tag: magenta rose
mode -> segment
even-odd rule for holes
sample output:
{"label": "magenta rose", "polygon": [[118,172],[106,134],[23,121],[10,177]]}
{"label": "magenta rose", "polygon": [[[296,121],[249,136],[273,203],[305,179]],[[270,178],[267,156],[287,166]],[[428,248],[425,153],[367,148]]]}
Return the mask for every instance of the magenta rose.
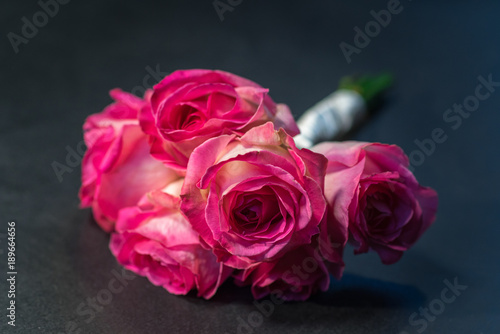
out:
{"label": "magenta rose", "polygon": [[303,301],[319,290],[326,291],[329,286],[329,272],[314,242],[312,245],[304,245],[289,252],[279,259],[269,262],[263,262],[247,269],[239,271],[235,274],[235,283],[240,286],[251,285],[251,290],[255,299],[259,299],[271,294],[280,299],[288,301]]}
{"label": "magenta rose", "polygon": [[154,191],[142,199],[138,206],[125,208],[120,211],[116,227],[117,234],[113,232],[110,243],[110,249],[120,263],[126,268],[142,276],[146,276],[153,284],[163,287],[171,293],[181,295],[186,294],[193,289],[197,289],[198,295],[207,299],[212,297],[218,288],[231,274],[233,270],[217,262],[215,255],[210,251],[201,246],[198,234],[192,228],[189,222],[179,210],[179,198],[171,193],[179,192],[182,184],[181,180],[174,183],[162,191]]}
{"label": "magenta rose", "polygon": [[181,194],[182,201],[181,208],[206,244],[212,249],[219,260],[232,267],[242,269],[247,268],[258,262],[274,260],[298,246],[311,243],[311,237],[319,232],[318,226],[323,216],[326,206],[323,189],[326,160],[323,156],[305,149],[301,150],[297,149],[292,138],[282,129],[276,131],[270,122],[264,125],[253,128],[240,138],[234,135],[224,135],[208,140],[193,151],[187,167],[185,182]]}
{"label": "magenta rose", "polygon": [[107,232],[112,231],[120,209],[124,207],[136,205],[139,199],[146,193],[152,190],[162,188],[173,180],[179,177],[174,171],[166,167],[160,162],[150,156],[147,137],[142,131],[137,118],[139,110],[146,104],[144,100],[115,88],[109,93],[116,101],[101,112],[88,117],[84,125],[84,139],[88,148],[82,160],[82,184],[79,195],[82,207],[92,207],[96,221]]}
{"label": "magenta rose", "polygon": [[208,139],[226,133],[233,132],[241,135],[251,128],[272,121],[277,128],[282,127],[292,135],[298,134],[299,130],[287,106],[283,104],[275,104],[268,94],[268,90],[251,81],[227,72],[207,70],[179,70],[164,78],[160,83],[155,86],[151,101],[142,111],[140,115],[140,120],[143,130],[150,136],[151,154],[156,158],[163,161],[166,165],[184,172],[191,153],[196,147]]}
{"label": "magenta rose", "polygon": [[404,251],[411,247],[434,221],[438,203],[437,194],[433,189],[420,186],[412,173],[408,168],[409,164],[408,158],[400,148],[394,145],[360,142],[332,142],[316,145],[313,150],[326,156],[329,160],[325,182],[325,195],[330,207],[328,219],[321,227],[321,236],[331,235],[333,231],[348,230],[352,241],[357,247],[355,254],[364,253],[371,249],[378,253],[383,263],[392,264],[400,259]]}

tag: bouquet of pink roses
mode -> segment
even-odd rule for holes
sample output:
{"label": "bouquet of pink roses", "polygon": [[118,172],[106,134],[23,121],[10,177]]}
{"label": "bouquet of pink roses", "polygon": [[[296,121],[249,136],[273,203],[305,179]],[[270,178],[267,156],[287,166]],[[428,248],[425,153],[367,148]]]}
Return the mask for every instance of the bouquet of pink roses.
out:
{"label": "bouquet of pink roses", "polygon": [[185,294],[195,288],[200,297],[210,298],[224,281],[232,276],[238,285],[250,285],[255,299],[272,293],[285,300],[306,300],[314,291],[328,289],[330,273],[339,280],[344,269],[343,250],[348,241],[355,245],[357,254],[375,250],[385,264],[395,263],[434,221],[437,205],[437,195],[434,190],[420,186],[408,167],[408,158],[398,146],[363,142],[323,142],[311,148],[298,149],[294,139],[299,129],[288,107],[274,102],[266,89],[251,81],[226,72],[206,70],[184,70],[172,73],[140,98],[117,89],[110,93],[115,102],[99,113],[89,116],[84,125],[84,138],[88,148],[82,164],[81,206],[92,208],[95,219],[102,229],[111,233],[110,248],[120,264],[174,294]]}

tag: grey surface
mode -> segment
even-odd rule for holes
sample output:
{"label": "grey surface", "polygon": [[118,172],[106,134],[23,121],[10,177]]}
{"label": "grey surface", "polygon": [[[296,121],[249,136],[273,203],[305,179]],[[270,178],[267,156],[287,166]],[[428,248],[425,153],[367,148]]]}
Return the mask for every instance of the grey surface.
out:
{"label": "grey surface", "polygon": [[[7,220],[17,222],[17,315],[15,328],[6,325],[7,289],[5,278],[0,285],[1,333],[71,333],[71,325],[85,333],[237,333],[241,319],[247,321],[258,312],[248,289],[240,289],[227,282],[211,301],[171,295],[140,277],[135,278],[92,318],[78,313],[79,306],[106,290],[115,270],[121,271],[108,249],[108,236],[92,221],[90,210],[78,210],[79,165],[59,181],[50,165],[54,160],[64,164],[68,147],[75,149],[82,138],[81,127],[86,116],[99,111],[111,101],[106,92],[115,86],[131,91],[145,79],[147,66],[169,72],[181,68],[218,68],[245,76],[269,88],[275,101],[287,103],[296,116],[332,91],[341,75],[391,70],[398,79],[382,110],[352,137],[356,139],[398,144],[408,153],[418,148],[413,141],[430,137],[433,129],[442,128],[448,137],[414,172],[421,183],[435,188],[441,196],[437,222],[397,265],[383,266],[376,255],[352,256],[352,249],[346,250],[346,274],[342,282],[332,282],[330,290],[305,302],[276,305],[271,315],[254,318],[253,333],[417,333],[421,326],[411,326],[408,318],[421,307],[436,306],[446,283],[455,279],[467,288],[430,322],[423,333],[498,333],[500,329],[499,210],[500,201],[499,152],[500,90],[492,93],[456,130],[443,120],[444,111],[473,94],[480,75],[500,81],[499,3],[494,1],[402,1],[403,10],[347,64],[338,43],[353,43],[355,25],[363,28],[372,18],[369,11],[387,8],[387,1],[242,1],[220,21],[211,1],[72,1],[60,7],[58,12],[16,55],[6,36],[8,32],[20,33],[23,15],[29,18],[41,8],[35,1],[4,1],[1,7],[0,106],[0,233],[7,233]],[[0,239],[2,272],[6,272],[5,238]]]}

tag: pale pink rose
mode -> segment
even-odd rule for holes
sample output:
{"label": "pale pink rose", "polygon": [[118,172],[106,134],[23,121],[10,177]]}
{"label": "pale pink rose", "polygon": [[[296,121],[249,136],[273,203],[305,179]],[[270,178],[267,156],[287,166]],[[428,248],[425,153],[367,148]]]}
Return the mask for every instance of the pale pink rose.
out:
{"label": "pale pink rose", "polygon": [[433,189],[420,186],[412,173],[408,168],[409,164],[408,158],[400,148],[394,145],[351,141],[323,143],[313,147],[314,151],[325,155],[329,159],[325,183],[325,195],[330,207],[328,219],[322,225],[321,237],[332,235],[333,231],[349,231],[350,239],[357,247],[355,254],[364,253],[371,249],[378,253],[383,263],[390,264],[399,260],[405,251],[413,245],[433,222],[436,214],[438,201],[437,194]]}
{"label": "pale pink rose", "polygon": [[169,166],[184,172],[191,152],[199,145],[208,139],[226,133],[234,132],[241,135],[251,128],[269,121],[273,122],[277,128],[282,127],[292,135],[296,135],[299,131],[292,115],[285,104],[275,104],[268,94],[268,90],[251,81],[227,72],[195,69],[175,71],[155,86],[150,105],[145,106],[140,115],[140,120],[143,130],[150,136],[151,154]]}
{"label": "pale pink rose", "polygon": [[146,104],[144,100],[115,88],[110,94],[116,102],[107,107],[100,113],[94,114],[88,117],[84,125],[84,139],[88,148],[82,160],[82,184],[79,195],[82,207],[92,207],[96,221],[107,232],[112,231],[120,209],[126,207],[135,205],[144,194],[152,190],[162,188],[173,180],[179,177],[174,171],[166,167],[160,162],[150,156],[147,137],[142,131],[137,118],[139,110]]}
{"label": "pale pink rose", "polygon": [[235,274],[235,283],[240,286],[251,285],[251,290],[255,299],[260,299],[272,293],[276,298],[288,301],[303,301],[319,290],[326,291],[329,286],[329,272],[318,250],[313,245],[305,245],[289,252],[279,259],[274,261],[260,263],[250,268],[239,271]]}
{"label": "pale pink rose", "polygon": [[[110,248],[120,264],[126,268],[142,276],[146,276],[154,285],[161,286],[173,294],[184,295],[193,289],[197,289],[198,295],[207,299],[212,297],[218,288],[232,273],[233,269],[218,263],[214,254],[201,246],[198,234],[193,230],[189,222],[179,210],[179,198],[162,191],[154,191],[142,199],[138,206],[125,208],[120,211],[116,227],[116,232],[111,235]],[[182,180],[173,184],[179,193]]]}
{"label": "pale pink rose", "polygon": [[326,204],[323,194],[324,175],[327,160],[323,156],[304,149],[299,151],[290,136],[282,129],[276,131],[270,122],[264,125],[253,128],[240,138],[234,135],[224,135],[208,140],[193,151],[187,169],[185,181],[181,195],[182,201],[181,208],[206,244],[213,249],[219,260],[232,267],[243,269],[259,262],[275,260],[287,252],[299,246],[311,243],[311,237],[319,232],[318,226],[325,212]]}

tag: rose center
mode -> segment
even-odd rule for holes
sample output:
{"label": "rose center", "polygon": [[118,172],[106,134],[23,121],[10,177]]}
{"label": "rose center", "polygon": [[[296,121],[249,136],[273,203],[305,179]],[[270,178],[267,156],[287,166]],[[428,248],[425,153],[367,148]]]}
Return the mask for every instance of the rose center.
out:
{"label": "rose center", "polygon": [[392,199],[389,195],[384,192],[379,191],[374,193],[367,197],[366,202],[366,206],[363,212],[369,229],[373,232],[386,230],[388,226],[392,223],[393,219]]}
{"label": "rose center", "polygon": [[261,195],[256,197],[249,195],[243,195],[239,198],[238,203],[233,210],[233,220],[232,225],[240,234],[256,233],[262,230],[268,229],[270,225],[276,222],[280,216],[279,205],[277,205],[275,196],[264,194],[259,194]]}
{"label": "rose center", "polygon": [[206,119],[204,113],[191,106],[183,105],[176,108],[175,113],[177,117],[176,123],[174,127],[177,129],[188,130],[193,130],[198,128],[205,123]]}
{"label": "rose center", "polygon": [[262,210],[262,203],[257,200],[252,200],[250,203],[246,203],[243,208],[236,210],[236,217],[238,222],[241,227],[245,227],[247,229],[254,229],[258,225]]}

